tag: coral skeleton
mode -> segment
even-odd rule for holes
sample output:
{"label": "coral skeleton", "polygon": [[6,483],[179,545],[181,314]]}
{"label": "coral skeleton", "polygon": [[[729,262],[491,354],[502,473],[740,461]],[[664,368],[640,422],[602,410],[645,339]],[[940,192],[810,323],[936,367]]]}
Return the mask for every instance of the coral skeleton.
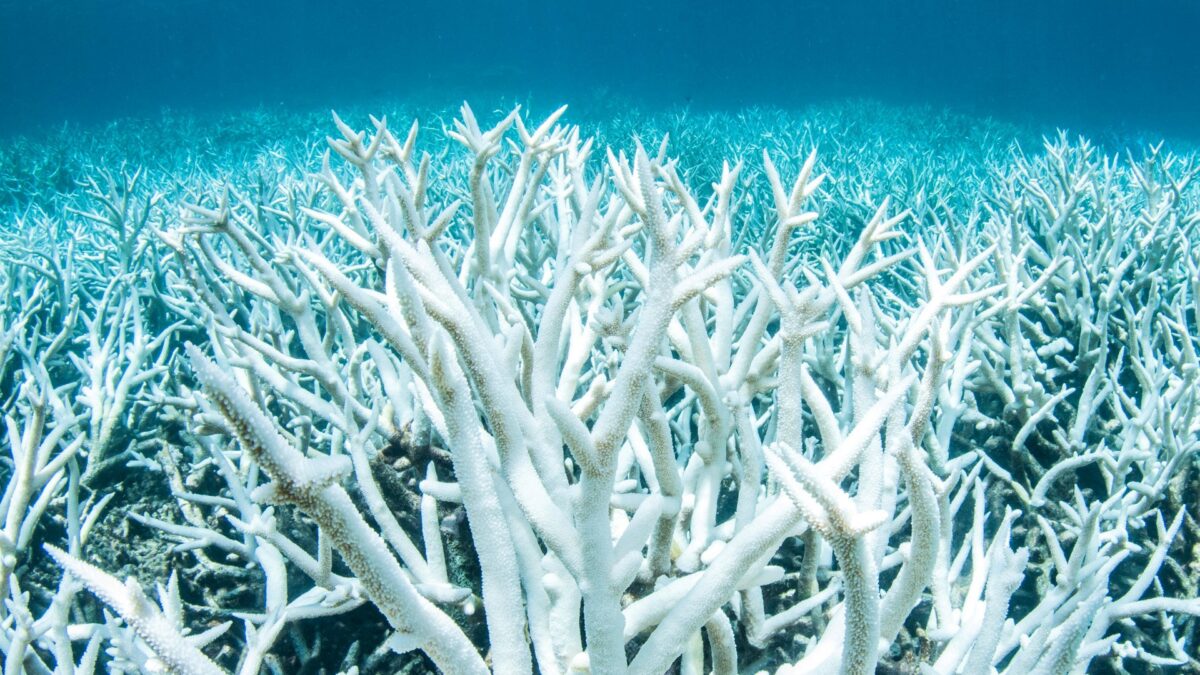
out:
{"label": "coral skeleton", "polygon": [[[894,127],[899,150],[889,155],[886,136],[851,138],[863,115],[897,114],[861,105],[817,112],[805,122],[770,111],[643,121],[642,140],[671,127],[675,136],[644,147],[616,120],[589,135],[558,110],[541,119],[515,109],[486,126],[466,104],[440,132],[371,117],[364,131],[334,115],[335,136],[269,148],[218,170],[190,157],[161,169],[93,168],[73,192],[24,184],[38,204],[5,205],[0,336],[7,485],[0,506],[0,642],[7,674],[380,672],[653,674],[679,672],[1055,674],[1177,668],[1199,672],[1200,530],[1194,518],[1200,486],[1200,304],[1200,161],[1156,146],[1115,156],[1060,134],[1032,153],[1004,143],[1006,129],[925,111],[927,131]],[[181,137],[202,132],[171,120]]]}

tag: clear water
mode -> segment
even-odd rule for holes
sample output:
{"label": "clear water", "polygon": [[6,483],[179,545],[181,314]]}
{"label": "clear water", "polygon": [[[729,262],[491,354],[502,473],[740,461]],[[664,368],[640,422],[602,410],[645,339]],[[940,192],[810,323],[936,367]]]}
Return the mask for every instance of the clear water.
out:
{"label": "clear water", "polygon": [[95,122],[119,116],[155,115],[162,108],[221,111],[263,105],[331,108],[428,91],[449,99],[488,91],[579,103],[596,96],[623,95],[648,105],[676,105],[728,109],[754,104],[797,105],[850,96],[902,103],[931,103],[1079,131],[1200,137],[1200,4],[1190,0],[1100,1],[884,0],[841,2],[830,0],[652,1],[562,2],[551,0],[280,1],[190,0],[81,0],[73,2],[5,0],[0,11],[0,133],[20,132],[69,120]]}

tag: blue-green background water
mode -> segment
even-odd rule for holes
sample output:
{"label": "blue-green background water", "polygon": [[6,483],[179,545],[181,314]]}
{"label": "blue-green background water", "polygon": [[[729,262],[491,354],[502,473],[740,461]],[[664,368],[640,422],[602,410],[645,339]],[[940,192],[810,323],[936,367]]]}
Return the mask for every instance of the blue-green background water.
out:
{"label": "blue-green background water", "polygon": [[735,108],[751,104],[796,105],[849,96],[904,103],[930,103],[1080,130],[1112,129],[1200,137],[1200,3],[1195,0],[1015,0],[727,1],[706,0],[571,2],[559,0],[278,1],[192,0],[0,0],[0,134],[19,133],[65,121],[94,122],[121,116],[154,114],[164,107],[194,111],[218,111],[261,105],[334,107],[367,100],[420,94],[462,98],[477,93],[506,93],[572,102],[613,94],[650,104]]}

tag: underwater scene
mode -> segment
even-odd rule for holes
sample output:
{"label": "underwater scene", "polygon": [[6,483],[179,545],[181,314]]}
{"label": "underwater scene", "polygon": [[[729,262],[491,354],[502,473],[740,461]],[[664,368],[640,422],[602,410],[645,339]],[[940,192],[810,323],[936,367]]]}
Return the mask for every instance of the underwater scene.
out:
{"label": "underwater scene", "polygon": [[365,675],[421,673],[543,675],[945,675],[1200,674],[1200,4],[1194,0],[605,1],[0,0],[0,647],[4,674]]}

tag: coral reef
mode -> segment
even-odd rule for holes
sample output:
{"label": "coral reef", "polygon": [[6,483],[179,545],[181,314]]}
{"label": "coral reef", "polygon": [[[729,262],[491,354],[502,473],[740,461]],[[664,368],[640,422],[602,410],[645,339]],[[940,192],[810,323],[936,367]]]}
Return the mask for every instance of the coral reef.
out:
{"label": "coral reef", "polygon": [[[313,118],[253,114],[212,123],[172,116],[160,122],[9,144],[0,163],[22,166],[1,187],[0,372],[7,453],[0,558],[5,673],[175,672],[722,673],[1004,673],[1145,672],[1169,666],[1199,672],[1200,528],[1193,517],[1199,486],[1200,160],[1156,146],[1112,154],[1062,134],[1030,146],[1028,131],[940,111],[886,108],[862,102],[795,112],[619,114],[569,126],[563,109],[535,118],[517,108],[484,125],[466,104],[435,131],[370,117],[365,131],[334,115],[335,136],[315,139]],[[162,140],[155,152],[129,150],[154,133]]]}

